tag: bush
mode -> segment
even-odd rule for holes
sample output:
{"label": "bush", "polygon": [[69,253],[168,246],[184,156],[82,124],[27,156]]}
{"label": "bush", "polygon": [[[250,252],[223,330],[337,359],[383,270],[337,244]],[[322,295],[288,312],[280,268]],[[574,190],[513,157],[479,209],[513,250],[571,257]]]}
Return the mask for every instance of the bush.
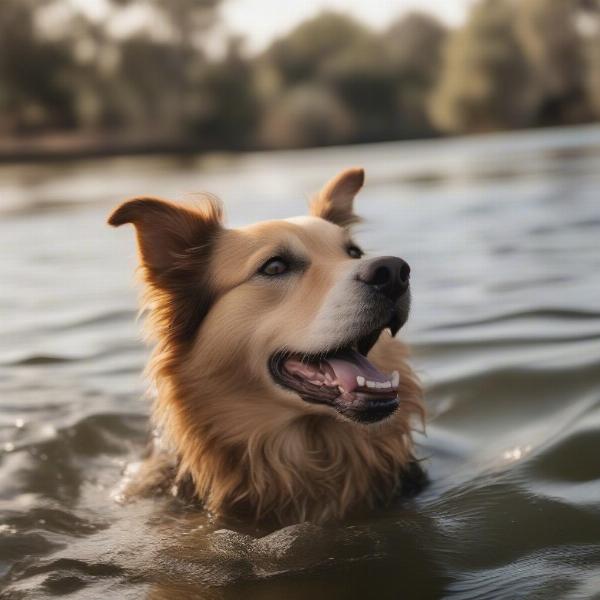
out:
{"label": "bush", "polygon": [[349,142],[355,134],[352,116],[335,95],[320,87],[309,85],[294,88],[288,92],[266,112],[261,128],[260,139],[265,146],[272,148],[292,148],[318,146]]}

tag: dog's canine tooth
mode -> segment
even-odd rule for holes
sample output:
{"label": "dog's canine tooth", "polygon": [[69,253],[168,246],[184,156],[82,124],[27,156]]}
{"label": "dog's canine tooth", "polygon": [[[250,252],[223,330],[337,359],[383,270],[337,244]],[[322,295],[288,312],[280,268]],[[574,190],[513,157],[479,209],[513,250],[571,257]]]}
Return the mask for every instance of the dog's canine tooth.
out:
{"label": "dog's canine tooth", "polygon": [[394,388],[398,386],[399,384],[399,373],[396,369],[395,371],[393,371],[391,379],[391,384]]}
{"label": "dog's canine tooth", "polygon": [[357,376],[356,379],[358,386],[363,387],[364,387],[366,379],[362,376]]}

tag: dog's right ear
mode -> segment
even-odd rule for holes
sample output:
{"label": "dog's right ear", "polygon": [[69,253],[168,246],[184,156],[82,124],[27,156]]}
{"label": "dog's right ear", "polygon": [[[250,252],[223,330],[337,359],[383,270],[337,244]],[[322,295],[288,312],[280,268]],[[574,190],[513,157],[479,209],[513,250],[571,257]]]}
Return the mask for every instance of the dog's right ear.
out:
{"label": "dog's right ear", "polygon": [[138,247],[142,264],[155,285],[167,284],[174,274],[181,269],[195,256],[201,254],[201,250],[210,246],[212,242],[222,229],[222,209],[220,204],[212,199],[207,199],[201,207],[185,207],[166,200],[149,197],[139,197],[124,202],[109,216],[108,223],[116,227],[130,222],[136,228]]}
{"label": "dog's right ear", "polygon": [[348,168],[329,181],[313,199],[310,205],[310,214],[324,219],[343,227],[348,227],[361,220],[354,212],[353,205],[355,196],[364,184],[364,170],[360,168]]}

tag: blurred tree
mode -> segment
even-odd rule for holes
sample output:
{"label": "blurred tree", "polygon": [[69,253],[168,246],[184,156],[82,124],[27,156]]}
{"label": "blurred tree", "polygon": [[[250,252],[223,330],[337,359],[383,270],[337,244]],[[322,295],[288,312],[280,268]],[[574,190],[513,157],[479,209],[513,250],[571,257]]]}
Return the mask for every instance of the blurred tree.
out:
{"label": "blurred tree", "polygon": [[216,17],[216,9],[222,0],[109,0],[116,10],[133,6],[131,5],[145,6],[156,11],[156,18],[169,25],[172,44],[180,48],[189,48],[196,45],[201,40],[199,36],[214,24]]}
{"label": "blurred tree", "polygon": [[584,49],[577,26],[577,20],[581,6],[581,0],[527,0],[517,3],[516,30],[520,42],[531,65],[540,97],[537,118],[537,124],[546,124],[580,122],[589,117],[589,112],[585,97],[584,81],[585,65]]}
{"label": "blurred tree", "polygon": [[[409,13],[380,34],[347,15],[327,11],[302,23],[255,58],[244,55],[241,40],[232,40],[220,58],[207,50],[207,35],[217,19],[220,0],[107,0],[108,12],[102,20],[91,17],[71,0],[0,0],[0,132],[10,135],[72,130],[91,134],[108,133],[107,141],[124,137],[159,146],[164,142],[210,148],[289,147],[395,139],[435,135],[441,131],[467,132],[582,121],[600,113],[600,0],[477,0],[465,25],[451,33],[430,15]],[[138,19],[131,31],[117,27],[133,14]]]}
{"label": "blurred tree", "polygon": [[[397,138],[410,129],[400,117],[398,78],[386,44],[389,40],[373,32],[362,24],[343,14],[331,12],[324,12],[300,25],[285,37],[272,44],[265,55],[266,62],[271,65],[279,80],[279,94],[294,105],[307,97],[305,92],[297,95],[286,92],[293,86],[310,81],[312,93],[316,97],[316,88],[322,88],[322,98],[328,98],[327,110],[333,111],[334,98],[338,117],[343,110],[345,117],[339,122],[353,119],[352,141],[371,141]],[[295,110],[296,120],[303,114],[315,116],[308,112]]]}
{"label": "blurred tree", "polygon": [[[213,25],[220,0],[111,0],[116,9],[132,5],[145,6],[156,12],[156,21],[168,26],[169,34],[166,40],[156,40],[151,28],[147,28],[132,39],[125,40],[120,47],[120,61],[117,75],[122,83],[123,90],[119,90],[125,103],[140,101],[139,106],[145,108],[149,119],[145,125],[158,126],[163,133],[170,132],[170,137],[182,136],[188,129],[191,123],[198,123],[198,115],[204,108],[197,104],[206,101],[206,96],[200,93],[199,81],[208,64],[202,46],[202,35]],[[125,111],[124,116],[128,119],[132,111]],[[156,120],[157,111],[163,116],[160,120]],[[139,123],[139,119],[134,119],[130,123]]]}
{"label": "blurred tree", "polygon": [[358,47],[370,35],[368,30],[361,24],[349,17],[335,12],[325,12],[302,23],[286,36],[274,42],[267,50],[266,54],[267,58],[276,68],[285,84],[288,85],[315,78],[322,64],[345,50],[350,50],[354,47]]}
{"label": "blurred tree", "polygon": [[474,5],[466,25],[452,34],[446,49],[444,71],[431,99],[430,109],[434,123],[442,129],[449,132],[486,131],[508,128],[520,128],[531,124],[534,119],[539,92],[533,79],[531,70],[513,27],[515,19],[514,4],[508,0],[484,0]]}
{"label": "blurred tree", "polygon": [[406,15],[391,25],[385,34],[385,41],[392,65],[398,71],[409,74],[416,79],[421,79],[426,86],[431,85],[438,77],[441,65],[443,45],[447,36],[447,28],[431,15],[417,12],[413,12]]}
{"label": "blurred tree", "polygon": [[380,40],[374,36],[362,40],[357,44],[344,49],[325,60],[319,69],[316,81],[335,95],[350,112],[354,121],[355,141],[370,141],[392,139],[398,136],[395,127],[397,113],[396,92],[396,84]]}
{"label": "blurred tree", "polygon": [[220,148],[242,149],[250,147],[253,142],[258,121],[260,108],[256,89],[254,68],[251,62],[241,54],[241,39],[230,39],[225,57],[221,60],[209,64],[200,76],[202,95],[196,104],[196,113],[190,123],[195,134],[203,145]]}
{"label": "blurred tree", "polygon": [[62,41],[52,41],[40,39],[36,30],[34,18],[35,12],[45,4],[44,0],[2,0],[0,15],[0,131],[16,134],[37,132],[53,128],[69,129],[75,126],[76,120],[73,99],[68,86],[68,72],[73,67],[68,45]]}
{"label": "blurred tree", "polygon": [[431,135],[435,130],[427,113],[427,100],[440,75],[442,64],[442,52],[448,33],[446,28],[437,20],[431,16],[422,13],[414,12],[405,16],[392,25],[385,34],[384,42],[393,76],[397,83],[396,100],[396,133],[408,137]]}
{"label": "blurred tree", "polygon": [[[135,132],[148,131],[149,126],[157,137],[175,137],[185,128],[190,112],[182,105],[192,92],[193,85],[185,71],[190,67],[189,62],[183,62],[178,47],[168,43],[156,41],[139,34],[120,43],[118,49],[118,62],[105,78],[105,84],[112,93],[110,97],[117,105],[118,111],[111,110],[105,114],[105,123],[113,128],[125,128]],[[111,118],[107,124],[106,117]]]}
{"label": "blurred tree", "polygon": [[585,87],[588,100],[593,116],[597,119],[600,119],[600,0],[590,0],[590,6],[586,7],[589,10],[583,15],[586,25],[586,60]]}
{"label": "blurred tree", "polygon": [[266,116],[261,125],[260,140],[263,145],[272,148],[290,148],[316,146],[346,143],[353,139],[354,131],[354,119],[344,105],[330,92],[320,86],[308,85],[295,87],[265,111]]}
{"label": "blurred tree", "polygon": [[[274,72],[279,85],[270,86],[271,95],[266,100],[266,105],[273,108],[265,111],[265,121],[261,129],[261,139],[273,146],[282,146],[285,139],[295,146],[299,146],[334,143],[336,134],[339,142],[390,138],[393,134],[390,116],[394,109],[394,84],[386,68],[383,47],[375,35],[365,26],[346,15],[329,11],[320,14],[302,23],[286,36],[274,42],[267,50],[262,58],[263,76],[265,66]],[[310,101],[321,103],[311,108]],[[287,117],[291,121],[287,124],[283,123]]]}
{"label": "blurred tree", "polygon": [[586,87],[591,111],[596,119],[600,119],[600,34],[595,36],[589,43],[588,50],[588,67],[586,73]]}
{"label": "blurred tree", "polygon": [[176,45],[183,48],[193,47],[200,40],[199,36],[214,24],[216,17],[216,9],[222,0],[141,0],[149,3],[156,8],[168,21],[172,28]]}

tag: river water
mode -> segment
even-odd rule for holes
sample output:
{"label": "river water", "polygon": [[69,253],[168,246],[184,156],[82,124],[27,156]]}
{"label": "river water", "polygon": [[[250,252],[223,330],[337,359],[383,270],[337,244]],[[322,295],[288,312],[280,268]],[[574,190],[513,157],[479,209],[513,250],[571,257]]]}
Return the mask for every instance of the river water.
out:
{"label": "river water", "polygon": [[[124,158],[0,167],[0,598],[128,598],[393,599],[600,598],[600,126],[458,139],[231,156]],[[135,256],[132,229],[113,230],[104,224],[109,210],[125,196],[148,193],[180,198],[205,189],[225,199],[230,225],[303,213],[308,195],[340,169],[353,165],[365,166],[368,182],[358,201],[358,212],[366,218],[356,237],[371,252],[403,256],[412,266],[413,312],[403,335],[413,345],[413,362],[426,387],[429,421],[426,434],[416,436],[432,483],[416,500],[339,526],[292,526],[269,534],[251,529],[235,530],[167,499],[146,500],[122,507],[113,498],[125,466],[140,456],[147,434],[148,401],[141,372],[148,354],[136,323]]]}

